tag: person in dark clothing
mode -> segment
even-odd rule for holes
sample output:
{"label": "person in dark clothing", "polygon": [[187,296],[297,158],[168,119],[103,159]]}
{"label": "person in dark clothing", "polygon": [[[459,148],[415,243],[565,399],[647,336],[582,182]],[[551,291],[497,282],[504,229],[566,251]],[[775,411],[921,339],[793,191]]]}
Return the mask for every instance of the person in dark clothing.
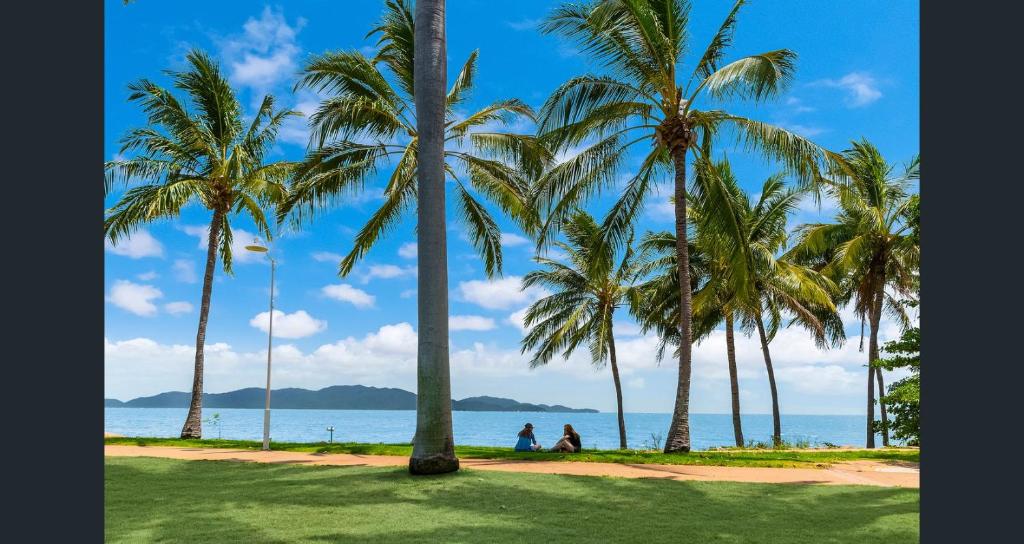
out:
{"label": "person in dark clothing", "polygon": [[554,452],[577,453],[581,451],[581,436],[573,428],[570,424],[564,424],[564,435],[549,451]]}

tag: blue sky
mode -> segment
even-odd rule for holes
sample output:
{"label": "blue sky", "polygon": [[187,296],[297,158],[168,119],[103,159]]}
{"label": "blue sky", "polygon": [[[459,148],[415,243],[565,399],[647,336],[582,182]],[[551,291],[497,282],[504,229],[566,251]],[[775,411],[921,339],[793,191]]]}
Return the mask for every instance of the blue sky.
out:
{"label": "blue sky", "polygon": [[[274,386],[317,388],[341,383],[415,388],[416,262],[412,214],[375,247],[349,278],[336,277],[337,258],[350,250],[351,237],[380,202],[381,179],[373,179],[363,196],[346,202],[275,242],[278,258],[277,303]],[[784,47],[799,53],[797,77],[790,90],[768,105],[725,104],[738,113],[782,125],[837,151],[861,136],[873,141],[890,161],[904,162],[918,151],[918,3],[906,0],[829,2],[783,0],[746,5],[728,59]],[[105,160],[117,156],[121,134],[145,121],[137,106],[126,102],[128,82],[144,77],[166,85],[162,70],[180,68],[187,50],[199,46],[219,59],[249,113],[265,92],[297,110],[311,112],[318,100],[314,94],[290,92],[297,72],[307,55],[340,49],[371,50],[374,41],[363,38],[382,13],[381,1],[205,2],[140,2],[127,6],[108,0],[105,25]],[[121,399],[189,388],[204,255],[202,238],[210,215],[198,206],[184,210],[180,218],[152,225],[115,247],[105,245],[105,395]],[[586,352],[531,372],[518,348],[522,332],[515,318],[539,293],[519,291],[518,279],[533,268],[531,245],[505,220],[505,278],[490,282],[453,212],[448,233],[451,331],[453,397],[488,394],[520,400],[613,410],[614,398],[609,370],[591,368]],[[466,110],[515,96],[538,108],[553,88],[576,74],[602,71],[566,42],[539,34],[534,28],[556,2],[448,1],[448,55],[451,80],[470,52],[479,48],[478,84]],[[265,259],[237,250],[233,277],[217,269],[207,341],[206,391],[215,392],[260,385],[265,362],[269,267]],[[862,414],[865,354],[857,352],[858,324],[844,311],[850,340],[842,349],[820,352],[802,330],[783,330],[772,344],[783,413]],[[673,406],[676,368],[670,359],[659,366],[654,357],[656,338],[641,336],[624,311],[617,327],[627,412],[669,412]],[[696,348],[691,408],[697,412],[729,412],[729,398],[723,334],[716,334]],[[737,345],[744,413],[770,412],[767,382],[756,341],[741,338]],[[727,0],[697,1],[691,16],[692,54],[697,56],[732,5]],[[724,141],[717,147],[727,152],[746,190],[755,192],[774,167]],[[274,158],[299,159],[308,134],[301,117],[284,128]],[[672,224],[666,198],[651,199],[640,229],[668,229]],[[829,217],[830,202],[819,211],[808,202],[793,220],[793,224]],[[236,245],[245,245],[255,230],[249,222],[235,222]],[[883,323],[882,340],[898,335],[895,324]],[[611,197],[608,193],[593,203],[592,211],[601,211]],[[110,207],[121,194],[113,193],[105,203]]]}

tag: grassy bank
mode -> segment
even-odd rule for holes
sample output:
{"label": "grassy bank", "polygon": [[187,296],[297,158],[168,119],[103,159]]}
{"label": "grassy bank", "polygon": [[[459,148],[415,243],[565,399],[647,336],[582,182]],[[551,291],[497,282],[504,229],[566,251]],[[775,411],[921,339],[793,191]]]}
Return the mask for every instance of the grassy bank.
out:
{"label": "grassy bank", "polygon": [[[770,467],[807,467],[823,466],[840,461],[865,460],[919,462],[920,451],[913,449],[846,450],[842,449],[808,450],[734,449],[698,451],[687,454],[666,454],[659,452],[624,450],[593,450],[575,454],[514,452],[511,448],[472,446],[456,446],[456,454],[464,458],[540,460],[551,461],[697,465]],[[284,451],[409,456],[412,446],[399,444],[328,443],[301,443],[273,442],[273,449]],[[118,437],[105,439],[106,444],[150,446],[205,447],[243,449],[260,449],[261,442],[253,441],[207,439],[201,440],[184,440],[172,438],[151,438]]]}
{"label": "grassy bank", "polygon": [[439,477],[411,477],[405,470],[356,467],[303,467],[283,465],[187,461],[146,458],[107,458],[105,474],[105,525],[107,542],[448,542],[519,542],[536,538],[546,541],[675,542],[684,536],[688,542],[845,543],[917,542],[919,538],[919,494],[917,490],[860,486],[773,485],[720,482],[678,482],[491,472],[466,470]]}

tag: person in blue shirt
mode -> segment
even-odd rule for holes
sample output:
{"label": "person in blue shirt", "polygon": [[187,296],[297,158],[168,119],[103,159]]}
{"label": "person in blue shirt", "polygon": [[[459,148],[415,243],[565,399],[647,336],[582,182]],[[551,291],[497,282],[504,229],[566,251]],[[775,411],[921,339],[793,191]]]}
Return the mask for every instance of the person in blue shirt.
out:
{"label": "person in blue shirt", "polygon": [[515,451],[521,451],[525,452],[538,451],[542,448],[536,441],[533,431],[533,425],[530,423],[526,423],[523,429],[518,434],[518,440],[515,446]]}

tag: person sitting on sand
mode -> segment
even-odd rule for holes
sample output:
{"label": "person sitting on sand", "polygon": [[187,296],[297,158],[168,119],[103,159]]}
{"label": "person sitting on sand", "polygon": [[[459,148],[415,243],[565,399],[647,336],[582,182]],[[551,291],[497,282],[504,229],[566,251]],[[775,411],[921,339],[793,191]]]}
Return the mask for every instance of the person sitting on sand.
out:
{"label": "person sitting on sand", "polygon": [[530,423],[526,423],[523,429],[518,434],[518,440],[515,446],[515,451],[527,452],[540,450],[541,446],[536,441],[533,431],[533,425]]}
{"label": "person sitting on sand", "polygon": [[576,432],[570,424],[564,424],[564,435],[549,451],[553,452],[576,453],[581,452],[581,439],[579,433]]}

